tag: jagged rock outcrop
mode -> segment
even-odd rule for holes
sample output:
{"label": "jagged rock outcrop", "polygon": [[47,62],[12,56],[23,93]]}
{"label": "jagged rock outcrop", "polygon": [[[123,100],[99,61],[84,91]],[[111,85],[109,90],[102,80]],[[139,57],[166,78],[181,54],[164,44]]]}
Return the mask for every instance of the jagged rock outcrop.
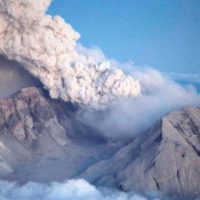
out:
{"label": "jagged rock outcrop", "polygon": [[6,100],[0,100],[0,126],[1,134],[5,134],[7,132],[11,134],[16,137],[18,141],[22,142],[26,140],[28,144],[33,150],[37,150],[39,148],[40,140],[40,135],[43,131],[47,131],[51,139],[55,141],[59,145],[66,145],[69,141],[66,136],[64,126],[60,125],[59,121],[56,116],[54,110],[50,106],[43,96],[41,95],[39,90],[33,87],[31,88],[26,88],[22,89],[20,93],[19,93],[13,97]]}
{"label": "jagged rock outcrop", "polygon": [[1,99],[0,102],[0,178],[8,180],[16,180],[20,182],[35,181],[61,181],[76,176],[93,164],[102,159],[108,158],[110,156],[116,151],[116,147],[107,145],[105,139],[95,134],[95,130],[82,124],[77,122],[73,115],[73,114],[77,107],[59,100],[54,100],[49,97],[47,92],[40,88],[30,87],[24,89],[7,99]]}
{"label": "jagged rock outcrop", "polygon": [[102,161],[92,166],[80,176],[98,185],[104,185],[116,187],[125,191],[137,191],[142,192],[159,191],[165,194],[181,198],[182,199],[190,199],[200,196],[200,109],[198,108],[189,107],[177,112],[173,112],[163,118],[144,134],[137,137],[128,145],[118,151],[112,159]]}
{"label": "jagged rock outcrop", "polygon": [[0,147],[1,149],[0,154],[2,158],[0,164],[0,174],[13,171],[12,167],[21,162],[32,157],[32,153],[34,152],[38,154],[47,154],[50,148],[57,150],[57,146],[62,146],[67,145],[70,141],[65,133],[65,128],[60,124],[55,112],[51,107],[46,99],[40,94],[43,92],[36,88],[32,87],[22,89],[21,92],[8,99],[4,100],[0,100]]}

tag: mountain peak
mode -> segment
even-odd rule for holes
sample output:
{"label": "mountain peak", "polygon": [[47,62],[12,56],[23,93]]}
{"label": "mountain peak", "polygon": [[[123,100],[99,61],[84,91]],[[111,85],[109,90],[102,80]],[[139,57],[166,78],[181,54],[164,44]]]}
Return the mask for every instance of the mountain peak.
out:
{"label": "mountain peak", "polygon": [[199,183],[200,175],[200,156],[199,152],[200,142],[200,109],[195,107],[187,107],[182,110],[173,112],[164,117],[159,121],[145,133],[136,137],[131,143],[121,149],[109,160],[102,161],[92,166],[80,176],[98,185],[105,185],[118,188],[125,191],[137,191],[141,192],[154,191],[158,191],[171,196],[181,197],[183,199],[200,196],[200,181]]}

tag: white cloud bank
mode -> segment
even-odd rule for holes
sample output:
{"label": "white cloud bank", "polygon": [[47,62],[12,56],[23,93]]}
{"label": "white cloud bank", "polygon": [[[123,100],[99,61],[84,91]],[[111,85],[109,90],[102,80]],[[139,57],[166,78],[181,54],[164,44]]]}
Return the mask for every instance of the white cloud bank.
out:
{"label": "white cloud bank", "polygon": [[121,69],[113,68],[108,61],[101,62],[97,59],[96,54],[91,54],[85,55],[77,51],[77,40],[79,39],[79,35],[69,24],[65,23],[61,17],[57,16],[53,17],[45,14],[46,11],[51,1],[49,0],[0,0],[0,54],[4,55],[11,59],[15,60],[22,64],[26,70],[27,70],[41,81],[46,89],[48,89],[52,98],[58,98],[85,106],[95,108],[102,108],[119,97],[123,96],[127,97],[132,96],[137,96],[140,92],[140,87],[139,82],[134,79],[130,76],[123,73]]}
{"label": "white cloud bank", "polygon": [[20,187],[16,184],[2,181],[0,181],[0,200],[161,200],[161,198],[151,196],[147,197],[132,193],[125,193],[117,191],[113,191],[105,189],[98,189],[87,182],[81,179],[77,180],[70,180],[64,183],[58,183],[56,182],[48,184],[34,183],[30,182],[25,185]]}

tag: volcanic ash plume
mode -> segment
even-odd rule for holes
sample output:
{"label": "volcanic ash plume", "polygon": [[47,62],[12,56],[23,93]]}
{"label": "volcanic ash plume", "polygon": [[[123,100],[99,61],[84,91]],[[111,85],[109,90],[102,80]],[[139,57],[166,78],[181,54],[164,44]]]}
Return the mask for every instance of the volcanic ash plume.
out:
{"label": "volcanic ash plume", "polygon": [[76,42],[79,38],[79,33],[75,32],[69,24],[65,23],[63,19],[58,16],[52,17],[44,14],[50,4],[50,0],[0,0],[0,54],[4,55],[11,59],[18,61],[22,66],[41,81],[46,89],[48,89],[51,97],[54,98],[58,98],[85,106],[91,107],[96,109],[104,107],[109,103],[119,97],[137,96],[140,92],[140,84],[130,76],[125,75],[121,70],[112,68],[109,62],[97,62],[94,58],[83,55],[77,52],[76,47]]}

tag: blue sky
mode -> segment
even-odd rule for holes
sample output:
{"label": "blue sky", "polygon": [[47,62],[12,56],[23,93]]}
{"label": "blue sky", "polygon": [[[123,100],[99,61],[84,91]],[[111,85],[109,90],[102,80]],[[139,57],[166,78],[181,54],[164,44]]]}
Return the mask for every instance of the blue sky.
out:
{"label": "blue sky", "polygon": [[60,15],[76,29],[81,35],[80,41],[84,46],[89,47],[98,46],[103,50],[107,57],[115,59],[124,62],[131,60],[139,66],[149,65],[163,72],[190,73],[200,73],[200,0],[54,0],[48,12],[53,15]]}

